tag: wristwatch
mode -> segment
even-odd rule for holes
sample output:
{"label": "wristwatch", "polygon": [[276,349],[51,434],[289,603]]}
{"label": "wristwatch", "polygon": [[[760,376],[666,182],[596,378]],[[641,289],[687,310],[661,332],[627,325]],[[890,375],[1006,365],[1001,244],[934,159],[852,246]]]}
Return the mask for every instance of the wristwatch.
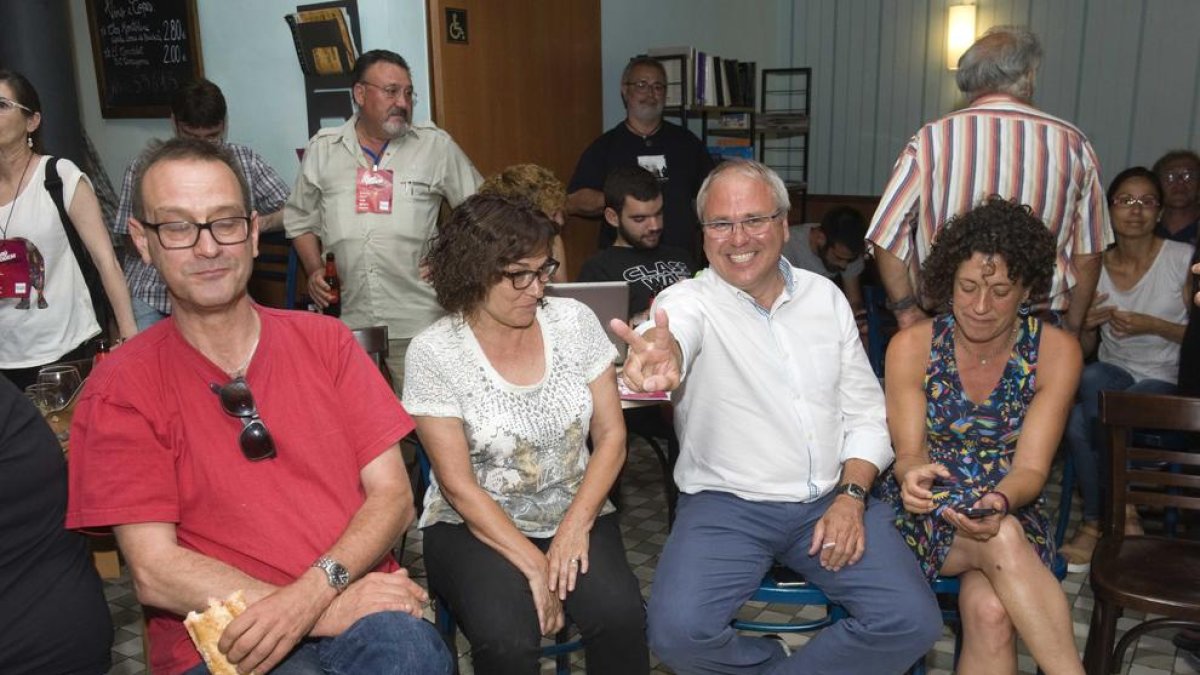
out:
{"label": "wristwatch", "polygon": [[835,495],[847,495],[865,504],[868,497],[867,489],[857,484],[847,482],[839,485],[835,490]]}
{"label": "wristwatch", "polygon": [[325,573],[328,582],[339,594],[350,584],[350,575],[347,569],[341,564],[335,560],[327,556],[323,556],[315,562],[312,566],[320,569]]}

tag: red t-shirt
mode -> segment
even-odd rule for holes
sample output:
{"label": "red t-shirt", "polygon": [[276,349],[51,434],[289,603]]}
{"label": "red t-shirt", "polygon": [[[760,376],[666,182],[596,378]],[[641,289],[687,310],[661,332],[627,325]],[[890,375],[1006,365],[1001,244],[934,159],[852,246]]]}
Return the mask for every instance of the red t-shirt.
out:
{"label": "red t-shirt", "polygon": [[[246,376],[260,415],[274,440],[277,457],[256,463],[243,458],[238,442],[242,421],[224,412],[209,383],[224,384],[230,377],[185,341],[171,320],[163,321],[114,352],[91,375],[78,403],[71,431],[67,528],[85,528],[144,522],[174,522],[179,545],[228,564],[262,581],[281,586],[292,582],[335,543],[365,499],[359,471],[413,429],[413,423],[373,363],[343,324],[329,317],[257,307],[262,326],[260,340]],[[177,674],[201,661],[177,615],[153,610],[147,612],[152,671]],[[390,556],[378,569],[393,570],[398,566]]]}

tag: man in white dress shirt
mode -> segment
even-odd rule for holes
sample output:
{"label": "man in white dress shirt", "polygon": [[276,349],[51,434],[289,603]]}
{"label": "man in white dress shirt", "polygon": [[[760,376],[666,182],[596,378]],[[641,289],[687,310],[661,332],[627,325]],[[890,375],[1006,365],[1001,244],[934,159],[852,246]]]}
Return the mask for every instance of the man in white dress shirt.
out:
{"label": "man in white dress shirt", "polygon": [[[883,394],[864,354],[851,308],[838,288],[825,278],[790,266],[781,256],[787,231],[788,197],[784,184],[770,168],[756,162],[731,160],[713,170],[698,193],[697,204],[710,269],[661,293],[654,303],[654,321],[644,324],[641,336],[615,321],[614,325],[631,345],[624,373],[634,390],[675,390],[675,422],[682,448],[674,476],[681,493],[675,523],[658,565],[648,611],[650,648],[677,672],[782,672],[901,673],[929,649],[941,633],[941,618],[933,595],[893,524],[889,505],[869,502],[868,493],[878,473],[894,460],[885,421]],[[730,622],[776,561],[800,573],[851,615],[825,630],[791,658],[778,642],[737,634]]]}

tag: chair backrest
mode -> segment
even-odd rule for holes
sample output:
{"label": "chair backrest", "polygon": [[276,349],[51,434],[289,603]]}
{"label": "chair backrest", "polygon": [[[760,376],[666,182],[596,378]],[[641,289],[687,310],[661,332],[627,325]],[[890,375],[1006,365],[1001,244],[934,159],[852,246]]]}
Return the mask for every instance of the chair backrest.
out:
{"label": "chair backrest", "polygon": [[1119,391],[1103,391],[1100,404],[1101,419],[1107,428],[1111,451],[1111,492],[1105,524],[1106,536],[1124,537],[1125,505],[1130,504],[1200,511],[1200,476],[1161,468],[1165,465],[1200,467],[1200,453],[1144,446],[1143,435],[1132,432],[1148,429],[1183,432],[1200,432],[1200,399]]}
{"label": "chair backrest", "polygon": [[351,331],[359,344],[374,361],[390,385],[391,381],[391,376],[386,364],[386,359],[388,355],[388,329],[386,325],[355,329]]}

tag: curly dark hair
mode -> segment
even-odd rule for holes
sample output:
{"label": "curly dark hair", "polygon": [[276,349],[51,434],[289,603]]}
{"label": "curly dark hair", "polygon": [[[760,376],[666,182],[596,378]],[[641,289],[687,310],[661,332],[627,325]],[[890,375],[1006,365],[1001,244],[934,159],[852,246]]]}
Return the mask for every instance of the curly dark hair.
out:
{"label": "curly dark hair", "polygon": [[438,302],[447,312],[468,315],[482,303],[491,287],[502,279],[501,273],[507,265],[543,252],[548,253],[557,230],[556,224],[529,202],[496,195],[477,194],[469,198],[453,210],[447,222],[442,225],[433,239],[423,262],[430,269],[430,280],[435,290]]}
{"label": "curly dark hair", "polygon": [[1007,265],[1009,280],[1029,288],[1031,301],[1041,300],[1048,292],[1055,264],[1056,248],[1054,236],[1028,206],[992,195],[969,211],[951,218],[942,227],[921,271],[924,294],[928,302],[939,311],[946,311],[953,294],[955,276],[960,265],[977,253],[1001,256]]}

